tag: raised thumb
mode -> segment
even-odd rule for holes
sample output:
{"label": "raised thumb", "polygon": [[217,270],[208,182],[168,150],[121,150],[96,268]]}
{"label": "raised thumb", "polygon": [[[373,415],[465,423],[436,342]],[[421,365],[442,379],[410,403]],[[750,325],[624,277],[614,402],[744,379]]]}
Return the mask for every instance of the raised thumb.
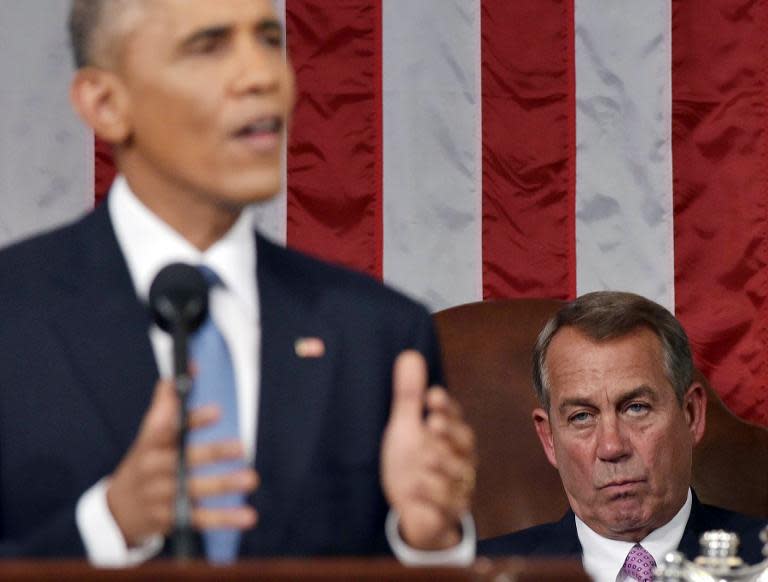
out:
{"label": "raised thumb", "polygon": [[427,367],[424,357],[418,352],[413,349],[400,353],[395,362],[393,373],[393,395],[390,422],[397,422],[420,423],[423,417],[424,403],[427,381]]}
{"label": "raised thumb", "polygon": [[150,406],[145,415],[138,436],[138,442],[145,445],[165,444],[174,440],[178,427],[178,401],[175,392],[173,382],[169,380],[159,380],[156,386]]}

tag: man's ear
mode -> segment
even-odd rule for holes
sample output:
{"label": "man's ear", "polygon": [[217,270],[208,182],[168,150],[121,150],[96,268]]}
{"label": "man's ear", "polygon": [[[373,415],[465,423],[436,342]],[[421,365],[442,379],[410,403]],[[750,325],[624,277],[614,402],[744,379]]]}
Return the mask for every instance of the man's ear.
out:
{"label": "man's ear", "polygon": [[532,416],[537,434],[546,455],[550,463],[556,468],[558,467],[554,449],[553,437],[548,412],[542,408],[537,408],[533,411]]}
{"label": "man's ear", "polygon": [[707,392],[702,384],[694,381],[684,395],[683,404],[683,410],[692,438],[694,446],[700,442],[703,437],[706,425]]}
{"label": "man's ear", "polygon": [[70,87],[70,99],[75,109],[86,124],[102,139],[111,144],[122,144],[130,138],[131,130],[129,111],[129,100],[125,90],[120,80],[114,73],[93,67],[86,67],[77,71]]}

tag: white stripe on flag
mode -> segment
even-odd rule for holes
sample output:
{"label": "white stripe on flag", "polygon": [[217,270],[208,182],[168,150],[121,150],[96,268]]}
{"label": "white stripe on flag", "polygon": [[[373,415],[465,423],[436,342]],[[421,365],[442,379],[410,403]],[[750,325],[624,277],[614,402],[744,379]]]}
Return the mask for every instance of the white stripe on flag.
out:
{"label": "white stripe on flag", "polygon": [[[283,178],[281,192],[276,196],[267,201],[255,205],[254,222],[259,231],[273,241],[284,245],[287,238],[287,197],[286,193],[287,179],[286,169],[287,145],[287,128],[284,132],[285,136],[282,159]],[[285,33],[285,0],[273,0],[276,14],[283,24]],[[287,47],[287,39],[284,35],[284,47]]]}
{"label": "white stripe on flag", "polygon": [[575,0],[576,39],[577,163],[576,197],[577,289],[579,294],[598,289],[630,290],[646,296],[674,310],[674,257],[671,152],[671,8],[668,0]]}
{"label": "white stripe on flag", "polygon": [[69,3],[65,1],[30,2],[26,0],[5,0],[0,5],[0,36],[2,43],[0,54],[0,77],[3,81],[0,93],[0,202],[0,246],[34,233],[67,222],[93,206],[93,136],[75,116],[68,102],[68,87],[73,73],[64,25]]}
{"label": "white stripe on flag", "polygon": [[385,0],[383,4],[383,201],[383,260],[385,281],[417,297],[434,310],[481,299],[481,237],[480,86],[479,36],[480,0]]}

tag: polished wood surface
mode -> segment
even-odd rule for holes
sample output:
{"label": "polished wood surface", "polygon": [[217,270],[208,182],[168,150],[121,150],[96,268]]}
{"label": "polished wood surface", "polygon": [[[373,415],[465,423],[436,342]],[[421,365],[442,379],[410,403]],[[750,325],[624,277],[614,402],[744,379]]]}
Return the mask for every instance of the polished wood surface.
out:
{"label": "polished wood surface", "polygon": [[204,581],[225,580],[229,581],[296,580],[319,582],[344,581],[410,581],[433,580],[451,582],[503,580],[507,582],[576,582],[589,580],[578,560],[536,560],[516,559],[494,560],[480,559],[470,568],[410,568],[399,565],[394,559],[308,559],[243,561],[229,567],[214,567],[201,562],[181,564],[169,561],[155,561],[136,568],[119,570],[95,569],[80,561],[0,561],[0,580],[65,582],[106,580],[115,581]]}

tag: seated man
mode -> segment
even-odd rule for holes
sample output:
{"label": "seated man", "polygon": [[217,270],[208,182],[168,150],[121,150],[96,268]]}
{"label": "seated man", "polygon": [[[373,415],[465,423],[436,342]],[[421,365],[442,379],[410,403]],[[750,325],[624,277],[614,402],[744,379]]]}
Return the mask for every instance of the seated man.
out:
{"label": "seated man", "polygon": [[687,336],[677,320],[664,308],[647,299],[629,293],[599,292],[587,294],[564,306],[542,329],[534,350],[533,382],[541,407],[533,411],[534,424],[548,460],[559,472],[571,509],[558,523],[541,525],[479,543],[479,555],[581,555],[586,571],[598,581],[648,580],[653,568],[667,552],[678,548],[690,558],[698,555],[698,539],[705,530],[722,529],[738,532],[742,540],[741,557],[753,563],[761,560],[758,534],[764,522],[700,503],[690,488],[693,447],[701,440],[705,427],[706,394],[704,387],[693,379],[694,368]]}
{"label": "seated man", "polygon": [[[283,31],[270,0],[73,0],[69,22],[78,69],[70,89],[74,106],[96,134],[112,144],[119,175],[105,204],[77,222],[0,252],[0,537],[0,556],[87,556],[95,563],[115,566],[137,563],[157,555],[173,526],[179,406],[170,381],[172,356],[170,338],[151,322],[146,304],[151,281],[165,265],[179,261],[201,266],[210,277],[210,318],[191,342],[196,373],[189,460],[195,470],[228,466],[215,474],[197,472],[189,479],[193,523],[202,532],[207,558],[226,563],[240,556],[379,554],[393,550],[402,558],[446,559],[445,549],[459,560],[471,560],[475,548],[471,522],[465,514],[474,481],[473,437],[455,404],[442,389],[426,390],[439,379],[439,352],[427,310],[373,280],[272,244],[254,232],[248,206],[273,196],[280,190],[282,145],[294,98],[293,74],[283,54]],[[212,428],[221,429],[207,441],[193,439]],[[233,501],[214,507],[206,502],[224,496]]]}

